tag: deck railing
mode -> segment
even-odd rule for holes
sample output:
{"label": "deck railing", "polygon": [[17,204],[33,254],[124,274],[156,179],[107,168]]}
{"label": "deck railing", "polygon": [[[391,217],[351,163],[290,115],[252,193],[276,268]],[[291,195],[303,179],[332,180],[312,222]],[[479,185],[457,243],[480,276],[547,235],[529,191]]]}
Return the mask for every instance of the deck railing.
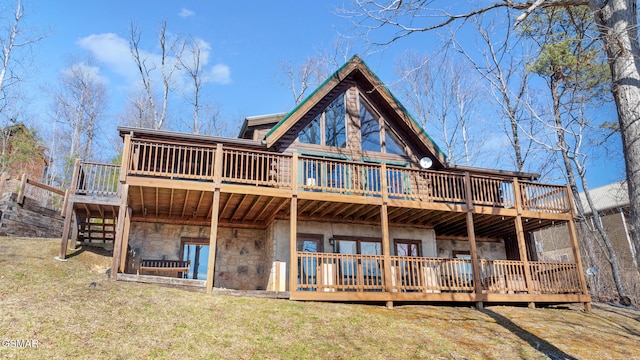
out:
{"label": "deck railing", "polygon": [[276,153],[242,150],[223,148],[223,168],[222,181],[254,185],[286,187],[291,187],[292,180],[292,156]]}
{"label": "deck railing", "polygon": [[[223,147],[221,159],[222,182],[284,188],[294,188],[294,181],[298,190],[306,191],[381,197],[383,193],[382,185],[386,183],[386,192],[389,198],[398,199],[463,204],[467,202],[467,188],[471,189],[470,199],[474,205],[507,208],[515,208],[519,200],[524,210],[559,213],[568,213],[570,209],[565,186],[539,184],[531,182],[514,182],[511,178],[469,175],[470,186],[467,187],[465,175],[458,173],[412,169],[375,163],[364,163],[299,155],[297,164],[293,165],[294,155]],[[213,181],[217,148],[213,146],[184,144],[133,139],[125,167],[130,175]],[[517,193],[513,185],[517,183],[519,188]],[[515,199],[519,192],[521,199]]]}
{"label": "deck railing", "polygon": [[[301,252],[296,254],[298,259],[298,291],[323,291],[327,292],[344,291],[386,291],[387,285],[384,275],[384,255],[361,255]],[[409,257],[391,256],[391,283],[389,289],[393,292],[423,292],[430,293],[453,292],[474,292],[473,269],[471,260],[464,259]],[[528,292],[525,276],[524,262],[508,260],[483,260],[479,261],[479,275],[482,291],[486,293],[524,293]],[[536,293],[553,294],[581,294],[579,277],[576,264],[529,262],[532,279],[532,291]]]}
{"label": "deck railing", "polygon": [[523,208],[530,210],[546,212],[559,212],[557,213],[568,212],[570,209],[565,186],[550,185],[526,182],[521,182],[520,184]]}
{"label": "deck railing", "polygon": [[518,292],[526,292],[527,288],[525,280],[524,262],[520,261],[506,260],[483,260],[480,260],[480,277],[483,281],[482,286],[483,290],[493,293]]}
{"label": "deck railing", "polygon": [[128,174],[133,175],[153,176],[184,179],[213,180],[215,151],[215,147],[211,146],[191,146],[146,140],[131,140],[132,149],[129,163]]}
{"label": "deck railing", "polygon": [[321,191],[348,194],[371,195],[381,195],[381,170],[379,165],[340,161],[307,157],[300,157],[299,164],[299,171],[302,173],[298,180],[298,184],[299,188],[311,191]]}
{"label": "deck railing", "polygon": [[535,292],[544,293],[581,293],[580,276],[576,264],[568,263],[554,263],[530,262],[530,266],[532,274],[532,284]]}
{"label": "deck railing", "polygon": [[94,163],[90,162],[81,162],[75,175],[77,176],[75,193],[82,195],[104,197],[113,197],[118,195],[119,183],[120,165]]}
{"label": "deck railing", "polygon": [[298,290],[305,291],[383,291],[385,284],[383,268],[384,264],[383,256],[377,255],[363,255],[299,252],[298,257]]}

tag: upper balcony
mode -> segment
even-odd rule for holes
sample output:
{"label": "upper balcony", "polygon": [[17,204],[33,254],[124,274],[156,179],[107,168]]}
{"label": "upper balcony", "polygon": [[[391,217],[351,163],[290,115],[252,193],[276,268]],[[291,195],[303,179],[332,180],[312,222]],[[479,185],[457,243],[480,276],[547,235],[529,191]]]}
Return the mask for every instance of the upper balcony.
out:
{"label": "upper balcony", "polygon": [[[315,157],[230,148],[221,144],[208,146],[133,139],[125,143],[121,181],[128,176],[161,179],[208,182],[218,185],[249,185],[254,187],[277,189],[284,194],[295,192],[310,197],[316,196],[321,199],[329,199],[334,195],[354,197],[381,198],[387,201],[417,201],[425,203],[508,209],[516,209],[540,213],[559,214],[571,214],[571,208],[566,186],[543,184],[514,178],[455,172],[421,170],[388,165],[384,163],[355,162]],[[113,194],[112,174],[92,178],[99,185],[89,184],[86,180],[78,183],[77,193],[107,185],[111,186],[104,194]]]}

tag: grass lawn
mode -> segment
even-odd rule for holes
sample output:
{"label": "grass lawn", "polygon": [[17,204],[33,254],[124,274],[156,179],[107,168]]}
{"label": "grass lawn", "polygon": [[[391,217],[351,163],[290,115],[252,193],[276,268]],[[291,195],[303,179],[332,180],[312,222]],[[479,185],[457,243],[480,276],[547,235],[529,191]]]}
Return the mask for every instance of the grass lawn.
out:
{"label": "grass lawn", "polygon": [[[400,306],[390,309],[375,305],[322,303],[209,295],[143,284],[109,281],[104,274],[112,258],[88,251],[83,252],[65,262],[54,261],[60,240],[47,239],[0,238],[0,358],[39,359],[95,358],[100,359],[192,358],[201,359],[398,359],[415,358],[438,359],[573,359],[640,359],[640,312],[595,303],[592,313],[581,312],[581,305],[539,309],[521,307],[491,306],[482,311],[466,307],[420,305]],[[38,348],[15,348],[7,340],[38,340]]]}

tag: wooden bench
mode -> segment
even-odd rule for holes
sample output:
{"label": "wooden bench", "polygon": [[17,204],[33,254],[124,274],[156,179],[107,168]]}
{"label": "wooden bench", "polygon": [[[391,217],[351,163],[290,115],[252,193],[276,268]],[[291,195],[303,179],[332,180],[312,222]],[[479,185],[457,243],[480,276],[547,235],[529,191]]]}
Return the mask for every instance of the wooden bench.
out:
{"label": "wooden bench", "polygon": [[137,274],[141,275],[139,274],[146,271],[155,273],[156,275],[160,273],[175,273],[177,276],[181,277],[189,271],[190,267],[190,261],[174,260],[161,260],[141,259]]}

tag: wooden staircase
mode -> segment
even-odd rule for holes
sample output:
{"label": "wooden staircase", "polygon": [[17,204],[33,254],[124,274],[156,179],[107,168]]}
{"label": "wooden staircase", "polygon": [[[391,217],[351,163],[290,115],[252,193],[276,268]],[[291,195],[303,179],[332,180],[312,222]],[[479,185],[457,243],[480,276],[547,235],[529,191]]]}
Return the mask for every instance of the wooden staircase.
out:
{"label": "wooden staircase", "polygon": [[103,247],[110,250],[113,248],[113,243],[115,236],[116,223],[114,218],[97,218],[93,217],[89,218],[83,217],[79,217],[77,222],[78,226],[78,242],[84,246],[96,246]]}

